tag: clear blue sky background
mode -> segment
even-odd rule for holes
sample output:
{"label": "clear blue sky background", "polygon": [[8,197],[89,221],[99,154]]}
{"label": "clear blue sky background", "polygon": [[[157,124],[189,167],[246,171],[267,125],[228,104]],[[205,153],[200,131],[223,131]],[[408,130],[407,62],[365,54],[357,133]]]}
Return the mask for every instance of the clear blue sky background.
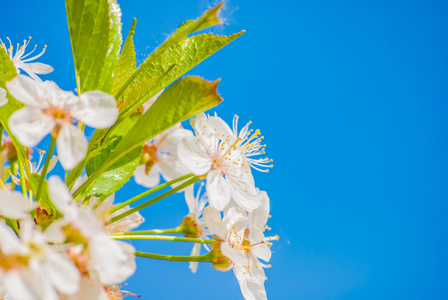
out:
{"label": "clear blue sky background", "polygon": [[[229,34],[244,29],[248,32],[189,72],[211,80],[223,78],[218,89],[225,100],[216,110],[228,122],[236,112],[242,121],[252,120],[266,137],[267,153],[274,159],[275,167],[269,174],[255,174],[257,185],[269,193],[272,205],[271,232],[280,235],[280,240],[272,246],[273,256],[266,286],[270,299],[448,299],[447,189],[448,171],[447,149],[448,9],[446,1],[381,1],[365,1],[276,1],[231,1],[225,14],[228,25],[213,29],[215,33]],[[48,43],[48,51],[40,61],[53,65],[55,71],[44,79],[54,80],[65,89],[75,89],[74,73],[63,1],[1,1],[0,36],[19,41],[31,35],[40,46]],[[135,276],[129,280],[127,288],[147,299],[241,299],[239,288],[232,272],[223,273],[201,264],[197,274],[191,274],[186,263],[172,263],[138,259],[139,268]],[[201,0],[163,1],[121,0],[123,31],[125,36],[135,16],[138,20],[135,41],[139,63],[184,20],[197,18],[211,3]],[[182,195],[144,209],[145,228],[167,228],[177,226],[187,211]],[[151,252],[183,255],[190,252],[190,245],[159,242],[135,244],[140,249]],[[124,200],[145,190],[131,182],[117,194],[118,199]]]}

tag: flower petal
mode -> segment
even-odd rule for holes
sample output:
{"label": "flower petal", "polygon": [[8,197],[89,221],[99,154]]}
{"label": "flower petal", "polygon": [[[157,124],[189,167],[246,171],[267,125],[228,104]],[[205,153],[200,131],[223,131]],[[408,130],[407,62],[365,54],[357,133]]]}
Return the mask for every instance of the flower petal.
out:
{"label": "flower petal", "polygon": [[4,190],[0,190],[0,215],[8,218],[17,219],[23,219],[29,217],[28,212],[35,208],[36,205],[23,197],[21,193],[17,192],[9,192]]}
{"label": "flower petal", "polygon": [[41,63],[26,63],[26,69],[24,69],[27,73],[31,73],[30,72],[37,74],[46,74],[50,73],[54,71],[53,67],[52,67],[49,65]]}
{"label": "flower petal", "polygon": [[260,205],[255,209],[254,209],[250,215],[251,219],[251,225],[249,226],[252,226],[256,228],[261,228],[265,226],[269,217],[269,211],[270,207],[269,198],[266,192],[265,191],[261,191],[257,188],[258,199],[260,200]]}
{"label": "flower petal", "polygon": [[7,91],[5,89],[1,88],[0,89],[0,106],[1,106],[5,105],[8,101],[7,96]]}
{"label": "flower petal", "polygon": [[177,128],[177,129],[168,134],[158,143],[157,147],[158,151],[172,154],[177,153],[177,146],[181,140],[185,138],[186,137],[192,137],[193,133],[189,130],[182,128]]}
{"label": "flower petal", "polygon": [[[195,243],[191,252],[190,256],[199,256],[200,254],[201,244],[197,243]],[[191,268],[192,273],[196,273],[198,266],[198,262],[190,262],[189,265],[190,270]]]}
{"label": "flower petal", "polygon": [[87,151],[87,141],[84,135],[83,131],[74,125],[69,123],[64,123],[62,126],[57,139],[57,148],[58,154],[61,164],[65,170],[72,169],[80,162],[84,159]]}
{"label": "flower petal", "polygon": [[196,175],[203,175],[207,173],[210,169],[213,163],[207,153],[207,151],[203,145],[199,141],[196,137],[186,137],[178,144],[178,157],[182,162],[190,171]]}
{"label": "flower petal", "polygon": [[[241,291],[243,295],[245,300],[267,300],[267,297],[264,285],[265,278],[260,276],[253,276],[252,274],[253,268],[251,268],[251,272],[247,272],[246,267],[234,265],[234,273],[239,283]],[[262,269],[260,266],[256,269]]]}
{"label": "flower petal", "polygon": [[206,190],[209,200],[210,205],[216,209],[223,211],[227,204],[228,204],[231,197],[230,192],[230,188],[228,183],[226,179],[222,176],[220,172],[216,170],[211,170],[207,175]]}
{"label": "flower petal", "polygon": [[41,108],[46,106],[40,101],[39,95],[43,93],[43,88],[34,80],[24,75],[19,75],[10,81],[5,84],[10,94],[16,99],[24,104]]}
{"label": "flower petal", "polygon": [[203,216],[204,222],[205,224],[211,231],[222,239],[224,239],[227,235],[227,230],[225,224],[222,222],[221,215],[220,211],[210,206],[209,206],[204,209]]}
{"label": "flower petal", "polygon": [[139,165],[134,173],[134,178],[136,183],[143,186],[148,188],[157,186],[160,182],[160,178],[159,169],[157,164],[154,164],[151,168],[148,174],[146,174],[146,165]]}
{"label": "flower petal", "polygon": [[69,218],[73,218],[76,213],[76,209],[71,205],[73,200],[73,199],[67,187],[60,177],[54,175],[49,178],[48,183],[48,189],[51,201],[61,213],[65,215]]}
{"label": "flower petal", "polygon": [[116,101],[114,97],[106,93],[99,91],[91,91],[83,93],[79,98],[79,101],[74,109],[73,114],[78,120],[80,120],[87,125],[94,128],[101,129],[107,128],[113,125],[117,119],[119,112],[118,108],[116,106]]}
{"label": "flower petal", "polygon": [[57,253],[52,253],[47,256],[45,263],[47,271],[49,277],[56,289],[64,294],[73,294],[78,291],[80,284],[80,275],[79,271],[73,263],[67,258],[61,254]]}
{"label": "flower petal", "polygon": [[44,137],[54,129],[56,122],[49,116],[43,113],[40,109],[31,107],[26,107],[14,112],[11,116],[8,121],[11,131],[24,146],[29,147],[33,147],[37,145]]}

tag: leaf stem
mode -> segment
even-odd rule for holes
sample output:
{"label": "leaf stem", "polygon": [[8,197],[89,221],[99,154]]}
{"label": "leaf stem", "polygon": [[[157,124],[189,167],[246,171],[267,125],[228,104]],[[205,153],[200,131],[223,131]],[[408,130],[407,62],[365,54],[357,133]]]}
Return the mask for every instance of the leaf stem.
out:
{"label": "leaf stem", "polygon": [[179,226],[179,227],[168,229],[158,229],[139,231],[119,232],[111,233],[108,235],[113,236],[132,235],[144,235],[161,234],[165,234],[182,233],[182,227]]}
{"label": "leaf stem", "polygon": [[155,240],[172,241],[189,242],[196,243],[211,244],[217,241],[210,239],[190,238],[173,236],[151,235],[129,235],[117,236],[113,235],[111,236],[113,239],[120,240]]}
{"label": "leaf stem", "polygon": [[158,196],[152,199],[133,208],[126,211],[121,214],[110,219],[106,224],[107,225],[108,225],[121,219],[135,212],[140,210],[161,200],[171,195],[200,180],[199,176],[195,176],[183,184],[182,184]]}
{"label": "leaf stem", "polygon": [[27,191],[25,179],[25,174],[24,170],[23,165],[20,159],[17,161],[19,162],[20,178],[20,182],[22,189],[22,193],[25,198],[27,198]]}
{"label": "leaf stem", "polygon": [[149,258],[162,260],[175,261],[183,261],[187,262],[191,261],[196,262],[213,262],[214,255],[211,251],[208,254],[200,256],[179,256],[165,255],[149,253],[136,251],[134,256]]}
{"label": "leaf stem", "polygon": [[38,187],[36,194],[35,201],[38,202],[39,200],[43,184],[43,183],[45,180],[46,174],[48,170],[52,154],[53,154],[54,149],[56,142],[56,140],[53,136],[51,140],[51,141],[44,166],[42,172]]}
{"label": "leaf stem", "polygon": [[195,175],[191,173],[186,175],[185,175],[175,179],[167,182],[149,190],[126,201],[116,206],[115,206],[110,210],[99,217],[101,219],[102,219],[108,214],[112,214],[117,211],[128,205],[129,205],[143,198],[164,188],[181,181],[190,178],[194,176]]}

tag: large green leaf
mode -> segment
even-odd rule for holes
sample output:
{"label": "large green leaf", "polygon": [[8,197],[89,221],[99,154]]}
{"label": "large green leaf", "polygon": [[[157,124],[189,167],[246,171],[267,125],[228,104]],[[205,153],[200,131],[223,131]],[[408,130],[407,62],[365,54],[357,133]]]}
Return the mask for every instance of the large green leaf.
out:
{"label": "large green leaf", "polygon": [[122,43],[121,32],[121,12],[119,7],[115,0],[66,0],[66,8],[70,35],[75,66],[76,77],[79,93],[91,90],[99,89],[108,92],[112,83],[113,75],[119,56],[119,51]]}
{"label": "large green leaf", "polygon": [[136,69],[136,55],[134,47],[133,38],[135,32],[135,28],[137,20],[135,18],[134,20],[119,58],[117,66],[114,75],[113,83],[111,91],[111,94],[115,94],[121,86],[123,84],[129,79]]}
{"label": "large green leaf", "polygon": [[[174,125],[191,117],[220,103],[222,99],[217,92],[217,87],[219,80],[211,82],[205,80],[199,77],[190,76],[181,79],[169,87],[140,119],[133,126],[120,141],[110,155],[78,190],[73,194],[76,196],[86,189],[91,189],[92,183],[103,174],[104,171],[112,169],[115,166],[119,167],[121,161],[129,156],[132,157],[136,149],[140,149],[143,143]],[[113,177],[111,172],[108,176]]]}

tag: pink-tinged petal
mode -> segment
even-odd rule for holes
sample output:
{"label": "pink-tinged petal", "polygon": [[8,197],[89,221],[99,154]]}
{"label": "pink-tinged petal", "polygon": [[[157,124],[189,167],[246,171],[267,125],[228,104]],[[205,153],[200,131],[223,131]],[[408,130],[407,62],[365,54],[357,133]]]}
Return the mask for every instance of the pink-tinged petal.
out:
{"label": "pink-tinged petal", "polygon": [[226,179],[222,176],[220,172],[216,170],[211,170],[207,175],[206,190],[209,200],[210,205],[216,209],[223,211],[227,204],[228,204],[231,197],[230,192],[230,188],[228,183]]}
{"label": "pink-tinged petal", "polygon": [[40,108],[46,107],[42,99],[38,96],[43,93],[43,88],[39,83],[25,75],[19,75],[10,81],[5,84],[10,94],[17,100],[24,104]]}
{"label": "pink-tinged petal", "polygon": [[255,209],[254,209],[250,215],[251,219],[251,227],[259,228],[259,229],[263,228],[266,224],[269,217],[270,205],[269,197],[265,191],[260,191],[257,187],[258,198],[260,201],[260,205]]}
{"label": "pink-tinged petal", "polygon": [[40,109],[31,107],[26,107],[14,112],[11,116],[8,121],[9,126],[13,134],[20,142],[22,144],[27,147],[33,147],[37,145],[43,138],[53,130],[56,125],[56,123],[53,118],[43,113]]}
{"label": "pink-tinged petal", "polygon": [[207,227],[215,234],[222,239],[224,239],[227,235],[227,230],[225,224],[222,223],[221,214],[219,210],[217,210],[210,206],[209,206],[204,209],[203,216],[204,222]]}
{"label": "pink-tinged petal", "polygon": [[[200,254],[201,244],[197,243],[195,243],[191,252],[190,256],[199,256]],[[190,270],[191,268],[192,273],[196,273],[198,266],[198,262],[190,262],[189,265]]]}
{"label": "pink-tinged petal", "polygon": [[82,121],[85,124],[89,126],[94,128],[101,129],[107,128],[113,125],[117,119],[119,112],[118,108],[116,106],[116,101],[114,97],[106,93],[99,91],[90,91],[84,93],[79,97],[79,101],[74,109],[73,114],[77,119]]}
{"label": "pink-tinged petal", "polygon": [[46,270],[49,277],[56,289],[62,293],[70,295],[75,293],[79,290],[80,284],[80,274],[77,268],[68,258],[61,254],[57,253],[52,253],[47,256],[45,262]]}
{"label": "pink-tinged petal", "polygon": [[28,212],[35,208],[36,204],[32,203],[27,199],[23,197],[21,193],[17,192],[11,192],[3,190],[0,190],[0,215],[8,218],[15,219],[23,219],[29,217],[29,213]]}
{"label": "pink-tinged petal", "polygon": [[151,168],[148,174],[146,174],[146,165],[139,165],[134,173],[134,178],[136,183],[143,186],[148,188],[157,186],[159,184],[160,180],[159,168],[158,168],[157,164],[154,164]]}
{"label": "pink-tinged petal", "polygon": [[8,101],[7,96],[7,91],[5,89],[1,88],[0,89],[0,106],[1,106],[5,105]]}
{"label": "pink-tinged petal", "polygon": [[28,73],[42,74],[42,75],[50,73],[54,71],[53,67],[52,67],[49,65],[41,63],[27,63],[26,66],[26,70],[24,70]]}
{"label": "pink-tinged petal", "polygon": [[163,152],[173,154],[177,153],[177,146],[180,142],[180,141],[186,137],[192,137],[193,133],[189,130],[182,128],[177,128],[177,129],[173,131],[168,134],[157,144],[157,148],[159,152]]}
{"label": "pink-tinged petal", "polygon": [[178,148],[178,157],[187,168],[193,173],[198,176],[206,174],[210,169],[212,165],[212,162],[205,148],[199,141],[196,137],[186,137],[179,143]]}
{"label": "pink-tinged petal", "polygon": [[58,154],[62,167],[66,170],[73,169],[77,164],[83,160],[86,154],[87,150],[87,141],[84,135],[83,131],[74,125],[69,123],[64,123],[62,126],[57,139],[57,148]]}
{"label": "pink-tinged petal", "polygon": [[135,258],[134,256],[135,250],[133,246],[127,243],[121,242],[114,240],[105,234],[98,234],[89,242],[89,252],[93,263],[99,276],[100,281],[104,284],[109,285],[119,283],[130,277],[136,270]]}

